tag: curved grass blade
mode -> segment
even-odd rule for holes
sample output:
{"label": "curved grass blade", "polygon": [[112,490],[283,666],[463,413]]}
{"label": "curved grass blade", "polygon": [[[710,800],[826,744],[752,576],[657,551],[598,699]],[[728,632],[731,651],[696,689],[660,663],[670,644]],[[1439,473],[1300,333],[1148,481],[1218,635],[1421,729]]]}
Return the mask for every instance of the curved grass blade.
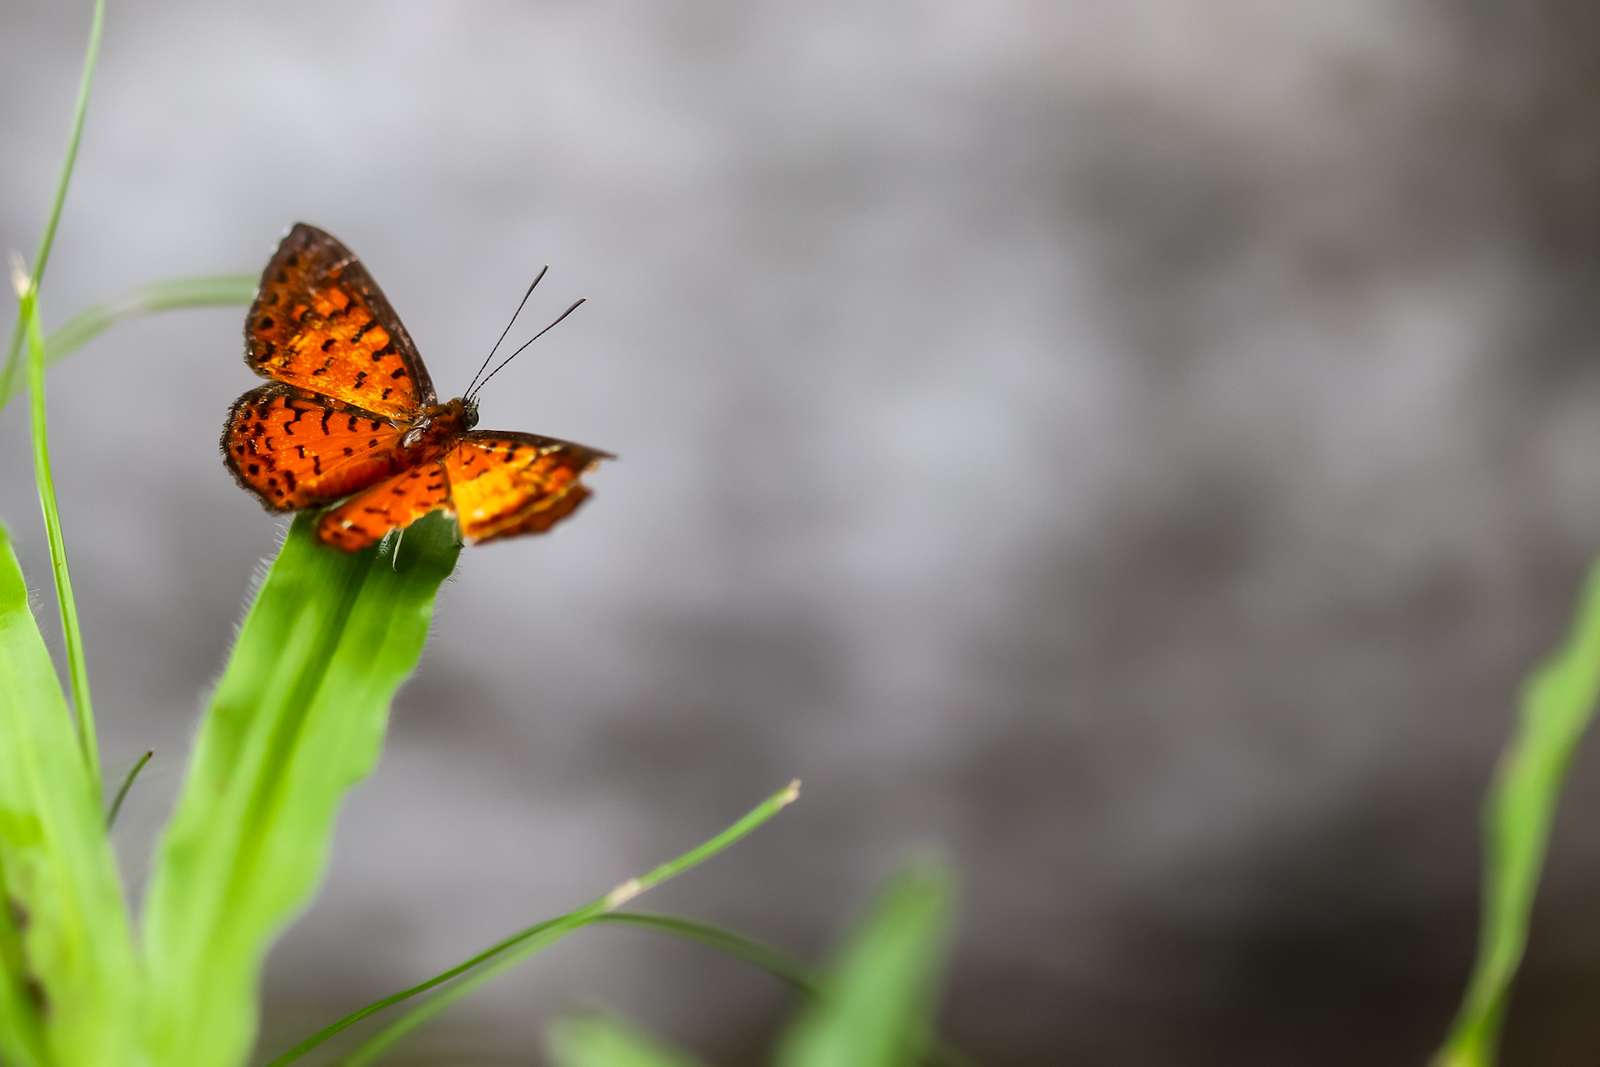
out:
{"label": "curved grass blade", "polygon": [[[59,362],[122,320],[168,310],[225,306],[246,306],[253,298],[257,279],[247,275],[217,275],[166,279],[137,287],[120,296],[82,311],[48,334],[45,339],[45,359],[47,366]],[[16,380],[0,381],[0,409],[4,408],[19,389]]]}
{"label": "curved grass blade", "polygon": [[60,684],[28,604],[27,587],[4,528],[0,526],[0,738],[0,912],[0,957],[5,969],[4,994],[0,994],[0,1053],[19,1062],[39,1062],[28,1050],[47,1052],[46,1062],[64,1064],[123,1063],[136,1038],[133,990],[138,982],[133,947],[115,863],[104,832],[97,790],[79,753]]}
{"label": "curved grass blade", "polygon": [[487,981],[551,943],[623,906],[640,894],[695,867],[744,838],[798,798],[800,784],[796,781],[773,795],[715,837],[639,877],[623,883],[605,895],[569,913],[530,926],[432,978],[373,1003],[332,1023],[271,1061],[268,1067],[281,1067],[296,1060],[339,1033],[367,1017],[463,976],[461,981],[449,986],[359,1047],[352,1056],[342,1062],[348,1067],[371,1062],[393,1043]]}
{"label": "curved grass blade", "polygon": [[88,771],[96,805],[100,804],[101,782],[96,728],[83,643],[54,486],[48,444],[42,332],[40,328],[37,301],[37,282],[19,284],[19,314],[25,323],[28,340],[32,436],[36,485],[43,515],[68,664],[80,749]]}
{"label": "curved grass blade", "polygon": [[1503,753],[1483,811],[1484,867],[1481,930],[1475,967],[1453,1028],[1434,1062],[1441,1067],[1486,1067],[1494,1062],[1510,991],[1527,943],[1528,927],[1560,790],[1574,750],[1589,725],[1600,697],[1600,564],[1587,577],[1572,627],[1563,647],[1537,669],[1524,685],[1518,727]]}
{"label": "curved grass blade", "polygon": [[919,1049],[927,1046],[935,980],[946,934],[951,893],[948,877],[940,871],[923,870],[903,874],[882,894],[869,920],[846,947],[843,957],[827,980],[825,990],[787,1034],[774,1061],[780,1067],[828,1067],[847,1063],[857,1067],[908,1067],[920,1057]]}
{"label": "curved grass blade", "polygon": [[106,827],[108,832],[113,828],[125,800],[134,782],[139,774],[154,756],[154,750],[147,750],[130,769],[115,795],[106,817]]}
{"label": "curved grass blade", "polygon": [[378,758],[392,695],[418,662],[438,587],[454,567],[459,550],[453,522],[436,513],[411,527],[403,558],[392,564],[376,547],[349,555],[318,543],[313,516],[297,518],[251,607],[202,726],[182,796],[160,847],[149,893],[144,928],[149,989],[147,1045],[155,1063],[226,1065],[244,1061],[253,1039],[260,968],[273,937],[306,902],[324,868],[338,807],[347,790],[370,771]]}
{"label": "curved grass blade", "polygon": [[612,924],[644,928],[697,943],[756,967],[779,979],[807,996],[819,996],[820,986],[814,971],[769,945],[729,930],[711,924],[669,915],[628,912],[617,912],[598,916],[592,921],[598,924]]}
{"label": "curved grass blade", "polygon": [[[104,0],[95,0],[86,50],[66,151],[46,225],[33,258],[33,291],[37,293],[45,275],[57,228],[77,156],[101,41],[104,12]],[[19,314],[10,341],[4,366],[0,368],[0,397],[9,398],[15,386],[16,370],[27,325],[25,317]]]}
{"label": "curved grass blade", "polygon": [[698,1061],[654,1043],[631,1029],[604,1018],[588,1017],[563,1020],[552,1027],[549,1042],[551,1057],[557,1067],[694,1067]]}

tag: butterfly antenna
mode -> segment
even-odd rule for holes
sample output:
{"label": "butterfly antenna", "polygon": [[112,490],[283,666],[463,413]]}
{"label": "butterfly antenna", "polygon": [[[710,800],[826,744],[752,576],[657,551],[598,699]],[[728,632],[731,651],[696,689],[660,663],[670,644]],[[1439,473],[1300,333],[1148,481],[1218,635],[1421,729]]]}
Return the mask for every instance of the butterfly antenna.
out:
{"label": "butterfly antenna", "polygon": [[508,364],[520,353],[561,322],[580,306],[584,303],[586,298],[579,298],[547,326],[525,342],[509,355],[478,383],[475,392],[480,392],[490,379]]}
{"label": "butterfly antenna", "polygon": [[470,394],[474,384],[492,359],[496,351],[507,335],[523,309],[534,290],[549,269],[547,264],[540,271],[530,284],[513,315],[469,384],[463,395]]}

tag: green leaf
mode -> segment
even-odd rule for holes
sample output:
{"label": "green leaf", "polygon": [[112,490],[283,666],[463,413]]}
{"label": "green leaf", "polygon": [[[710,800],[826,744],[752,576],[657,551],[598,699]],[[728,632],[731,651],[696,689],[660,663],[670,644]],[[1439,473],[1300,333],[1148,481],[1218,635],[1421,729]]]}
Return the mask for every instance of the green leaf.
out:
{"label": "green leaf", "polygon": [[138,973],[114,859],[105,836],[98,794],[79,752],[60,684],[28,604],[27,587],[4,528],[0,526],[0,738],[0,935],[0,961],[4,967],[4,990],[0,992],[0,1052],[19,1063],[96,1064],[123,1062],[136,1034],[132,998]]}
{"label": "green leaf", "polygon": [[651,1042],[635,1031],[603,1018],[592,1017],[563,1020],[552,1026],[549,1041],[550,1054],[557,1067],[695,1067],[695,1060]]}
{"label": "green leaf", "polygon": [[1503,753],[1484,810],[1483,832],[1485,853],[1480,938],[1474,972],[1450,1034],[1435,1062],[1443,1067],[1484,1067],[1495,1062],[1498,1040],[1513,981],[1525,951],[1530,918],[1560,790],[1574,750],[1591,721],[1600,692],[1600,564],[1588,576],[1566,644],[1534,672],[1523,688],[1519,725]]}
{"label": "green leaf", "polygon": [[757,829],[798,798],[800,782],[795,781],[768,798],[719,834],[643,875],[624,882],[606,894],[566,914],[534,924],[426,981],[376,1001],[334,1022],[271,1061],[269,1067],[289,1064],[349,1027],[378,1012],[436,988],[446,986],[361,1045],[352,1055],[340,1061],[346,1067],[372,1062],[398,1040],[477,988],[560,938],[611,913],[647,891],[703,863]]}
{"label": "green leaf", "polygon": [[857,1067],[902,1067],[918,1060],[927,1046],[936,974],[943,950],[952,894],[947,874],[930,869],[904,873],[882,894],[866,924],[855,934],[826,982],[823,992],[786,1035],[775,1061],[780,1067],[832,1067],[844,1063]]}
{"label": "green leaf", "polygon": [[314,516],[296,519],[251,608],[204,720],[182,796],[160,847],[148,897],[144,931],[150,995],[147,1010],[149,1048],[157,1063],[225,1065],[243,1061],[253,1040],[260,969],[272,939],[308,899],[324,869],[338,807],[346,791],[372,769],[379,755],[392,694],[415,666],[425,640],[436,592],[455,564],[460,549],[453,522],[436,513],[409,528],[397,560],[381,544],[356,554],[343,554],[316,541]]}

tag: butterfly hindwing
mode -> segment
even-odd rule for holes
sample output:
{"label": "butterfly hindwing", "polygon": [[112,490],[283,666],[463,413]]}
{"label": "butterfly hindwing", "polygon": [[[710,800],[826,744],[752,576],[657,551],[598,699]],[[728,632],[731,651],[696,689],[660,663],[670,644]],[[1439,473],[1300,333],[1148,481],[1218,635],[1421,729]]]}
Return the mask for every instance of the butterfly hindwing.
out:
{"label": "butterfly hindwing", "polygon": [[247,392],[232,406],[221,441],[226,463],[240,483],[272,510],[295,510],[329,503],[380,481],[397,470],[401,431],[389,422],[354,407],[274,383]]}
{"label": "butterfly hindwing", "polygon": [[451,505],[466,541],[479,542],[521,534],[544,532],[576,509],[589,495],[580,478],[596,462],[609,454],[569,442],[522,433],[498,431],[477,431],[466,434],[458,445],[444,457],[443,466],[447,476]]}
{"label": "butterfly hindwing", "polygon": [[318,535],[323,542],[346,551],[356,551],[378,541],[392,529],[402,529],[433,511],[448,506],[449,493],[442,463],[431,462],[402,472],[359,493],[325,514],[318,524]]}
{"label": "butterfly hindwing", "polygon": [[245,323],[246,361],[257,373],[386,417],[410,419],[436,399],[428,373],[401,321],[360,261],[337,239],[315,227],[300,222],[284,237],[263,273],[257,294]]}

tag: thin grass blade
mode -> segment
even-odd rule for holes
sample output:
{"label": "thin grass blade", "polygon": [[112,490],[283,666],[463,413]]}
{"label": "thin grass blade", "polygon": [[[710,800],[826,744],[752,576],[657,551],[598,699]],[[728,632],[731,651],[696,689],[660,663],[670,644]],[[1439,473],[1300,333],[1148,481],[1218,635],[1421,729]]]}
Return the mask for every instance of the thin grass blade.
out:
{"label": "thin grass blade", "polygon": [[[37,292],[44,278],[77,156],[99,53],[104,17],[104,0],[95,0],[85,54],[66,151],[46,225],[33,257],[33,291]],[[9,398],[15,388],[16,375],[27,325],[25,317],[19,315],[13,329],[4,365],[0,367],[0,398]]]}
{"label": "thin grass blade", "polygon": [[617,912],[597,916],[593,921],[598,925],[614,925],[646,929],[696,943],[751,965],[784,982],[807,996],[816,996],[820,991],[818,979],[813,970],[771,946],[733,931],[711,924],[669,915],[628,912]]}
{"label": "thin grass blade", "polygon": [[1484,868],[1482,915],[1477,959],[1461,1008],[1436,1062],[1439,1067],[1484,1067],[1493,1064],[1512,984],[1524,954],[1532,910],[1560,792],[1572,754],[1591,721],[1600,695],[1600,564],[1586,578],[1577,612],[1564,646],[1536,670],[1524,685],[1518,725],[1502,756],[1483,812]]}
{"label": "thin grass blade", "polygon": [[26,324],[31,402],[31,424],[36,486],[43,516],[63,634],[81,754],[87,768],[97,804],[102,790],[96,725],[89,683],[86,656],[68,564],[65,540],[56,497],[48,443],[43,340],[39,320],[36,283],[20,285],[20,314]]}
{"label": "thin grass blade", "polygon": [[225,1065],[243,1062],[253,1041],[260,970],[272,939],[307,901],[324,869],[338,808],[348,788],[369,773],[378,758],[393,693],[415,666],[425,640],[437,589],[454,567],[459,550],[453,522],[437,514],[410,527],[403,554],[394,561],[379,546],[350,556],[318,543],[311,517],[296,519],[251,608],[204,720],[180,801],[159,849],[143,925],[149,981],[148,1044],[157,1063]]}
{"label": "thin grass blade", "polygon": [[106,817],[106,825],[108,833],[114,827],[123,805],[137,777],[154,756],[154,750],[147,750],[131,767],[115,795]]}
{"label": "thin grass blade", "polygon": [[529,927],[424,982],[384,998],[336,1021],[271,1061],[268,1067],[280,1067],[293,1062],[344,1030],[367,1017],[443,985],[451,983],[360,1046],[340,1063],[347,1067],[371,1063],[399,1039],[496,976],[568,934],[625,905],[644,892],[703,863],[754,831],[799,798],[798,780],[773,795],[715,837],[638,877],[626,881],[605,895],[573,911]]}
{"label": "thin grass blade", "polygon": [[847,1063],[855,1067],[906,1067],[921,1058],[927,1045],[936,977],[943,950],[951,902],[950,878],[938,869],[923,869],[902,874],[882,895],[867,922],[849,943],[818,998],[785,1037],[775,1061],[780,1067],[829,1067]]}
{"label": "thin grass blade", "polygon": [[130,930],[114,860],[104,833],[98,793],[81,758],[58,679],[28,603],[27,587],[4,527],[0,527],[0,738],[0,889],[0,956],[7,972],[5,995],[0,995],[0,1051],[18,1062],[39,1062],[28,1049],[48,1051],[48,1062],[65,1065],[123,1063],[136,1038],[133,997],[137,974]]}
{"label": "thin grass blade", "polygon": [[[675,917],[639,913],[602,911],[589,916],[585,922],[596,924],[617,924],[644,928],[700,943],[761,968],[810,995],[816,995],[817,985],[804,967],[771,947],[712,925]],[[377,1013],[433,989],[574,918],[575,912],[529,926],[455,966],[407,989],[373,1002],[333,1023],[278,1056],[266,1067],[285,1067],[344,1030]]]}
{"label": "thin grass blade", "polygon": [[[220,275],[166,279],[137,287],[120,296],[82,311],[47,335],[45,341],[45,362],[52,366],[78,350],[120,321],[167,310],[248,305],[253,297],[257,279],[247,275]],[[0,409],[4,408],[18,390],[19,382],[14,379],[0,381]]]}

